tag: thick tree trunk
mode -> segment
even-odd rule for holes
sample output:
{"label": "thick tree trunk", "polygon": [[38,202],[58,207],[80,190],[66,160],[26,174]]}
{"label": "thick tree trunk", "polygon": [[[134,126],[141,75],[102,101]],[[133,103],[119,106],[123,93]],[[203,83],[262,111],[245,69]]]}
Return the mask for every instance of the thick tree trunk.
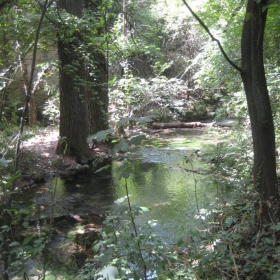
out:
{"label": "thick tree trunk", "polygon": [[[108,105],[109,101],[108,94],[108,60],[106,54],[101,45],[101,46],[89,47],[87,51],[90,55],[90,65],[87,67],[88,71],[88,82],[89,87],[87,92],[88,108],[89,134],[93,134],[99,131],[104,130],[108,128]],[[107,24],[106,19],[106,15],[100,13],[100,8],[103,4],[102,0],[91,1],[89,0],[85,0],[86,9],[89,9],[93,14],[97,21],[100,21],[100,17],[104,17],[104,26],[99,27],[96,31],[97,31],[97,36],[101,36],[100,37],[106,33]]]}
{"label": "thick tree trunk", "polygon": [[[79,43],[80,36],[79,32],[68,37],[66,36],[67,32],[66,30],[63,39],[58,40],[58,55],[60,62],[60,78],[59,82],[60,88],[60,136],[63,140],[58,144],[58,152],[65,152],[69,155],[76,157],[77,162],[85,163],[92,159],[92,153],[87,143],[86,139],[89,134],[88,123],[88,119],[86,99],[86,88],[85,83],[87,76],[85,64],[83,59],[76,49],[76,47]],[[58,3],[60,7],[65,9],[67,12],[81,17],[84,5],[84,0],[62,0]]]}
{"label": "thick tree trunk", "polygon": [[267,0],[258,1],[248,0],[247,7],[247,15],[250,15],[250,19],[244,22],[242,37],[242,68],[243,72],[241,75],[245,89],[249,112],[251,124],[253,140],[254,160],[254,165],[253,174],[255,187],[260,197],[260,206],[259,213],[262,217],[262,222],[266,223],[271,222],[271,218],[279,211],[274,206],[278,199],[278,191],[276,171],[275,144],[275,136],[273,120],[266,80],[263,59],[263,42],[267,10],[261,10],[268,2]]}
{"label": "thick tree trunk", "polygon": [[88,78],[91,84],[87,95],[88,103],[89,133],[93,134],[99,131],[104,130],[108,128],[108,77],[107,60],[104,54],[97,51],[92,51],[91,57],[95,66],[94,75]]}

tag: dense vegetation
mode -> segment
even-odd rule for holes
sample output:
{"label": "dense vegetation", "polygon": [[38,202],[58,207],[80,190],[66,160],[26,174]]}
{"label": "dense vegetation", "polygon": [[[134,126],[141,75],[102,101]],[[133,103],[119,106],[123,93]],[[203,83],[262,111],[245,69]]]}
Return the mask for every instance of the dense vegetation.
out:
{"label": "dense vegetation", "polygon": [[[132,207],[129,200],[127,206],[120,215],[108,216],[104,223],[104,231],[99,241],[92,246],[97,256],[88,260],[77,274],[75,279],[97,279],[100,272],[114,276],[118,270],[119,279],[222,279],[276,279],[280,278],[279,253],[279,198],[277,178],[277,153],[279,118],[280,56],[280,35],[279,0],[190,1],[138,0],[115,1],[111,0],[46,0],[42,1],[20,0],[1,0],[0,5],[0,98],[0,173],[1,179],[0,202],[0,256],[3,279],[10,280],[10,272],[16,272],[25,279],[30,279],[24,263],[30,258],[37,257],[43,259],[47,240],[43,237],[31,236],[15,238],[14,231],[27,226],[31,221],[31,209],[19,210],[14,202],[19,190],[16,183],[21,179],[20,160],[21,143],[35,127],[50,126],[59,127],[58,154],[74,157],[78,163],[86,164],[99,162],[89,145],[93,140],[97,142],[106,141],[113,135],[113,155],[123,154],[133,145],[139,145],[144,138],[142,134],[137,136],[129,134],[129,128],[151,122],[170,123],[235,118],[240,121],[237,127],[232,129],[231,135],[225,135],[222,143],[213,148],[211,165],[213,176],[212,181],[221,189],[231,188],[234,195],[229,202],[222,200],[206,214],[207,231],[192,230],[190,237],[173,246],[167,246],[147,229],[142,231],[136,227],[134,217],[146,209]],[[129,169],[126,165],[127,157],[122,157],[124,181],[129,177]],[[42,273],[42,279],[47,279],[47,266]],[[152,251],[147,250],[153,244]]]}

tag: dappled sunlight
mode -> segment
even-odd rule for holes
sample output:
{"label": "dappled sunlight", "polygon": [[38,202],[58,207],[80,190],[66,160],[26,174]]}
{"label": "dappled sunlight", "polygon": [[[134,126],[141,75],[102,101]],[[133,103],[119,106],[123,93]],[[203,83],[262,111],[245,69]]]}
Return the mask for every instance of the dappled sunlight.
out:
{"label": "dappled sunlight", "polygon": [[47,127],[49,128],[39,129],[37,136],[36,134],[36,136],[24,141],[22,141],[23,146],[27,148],[31,148],[36,146],[41,143],[44,143],[46,146],[51,143],[56,141],[57,142],[59,138],[59,133],[57,129]]}

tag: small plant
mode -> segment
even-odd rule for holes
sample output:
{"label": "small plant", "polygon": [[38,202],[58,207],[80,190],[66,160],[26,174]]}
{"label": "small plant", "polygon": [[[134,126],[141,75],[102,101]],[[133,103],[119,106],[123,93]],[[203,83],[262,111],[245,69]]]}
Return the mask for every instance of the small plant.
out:
{"label": "small plant", "polygon": [[[163,279],[196,279],[194,271],[173,247],[163,242],[157,235],[153,233],[153,228],[157,223],[157,221],[150,220],[145,224],[137,225],[137,215],[144,215],[148,210],[146,207],[132,206],[130,202],[128,189],[126,180],[125,178],[126,197],[118,200],[120,204],[112,215],[108,216],[104,223],[104,229],[101,235],[101,240],[93,244],[93,249],[96,255],[93,260],[88,260],[84,266],[79,272],[75,279],[99,279],[104,276],[107,279]],[[123,165],[124,177],[130,176],[126,165]],[[125,198],[128,203],[124,203]]]}
{"label": "small plant", "polygon": [[[120,119],[117,123],[118,137],[111,141],[114,146],[112,150],[112,154],[115,155],[118,153],[123,153],[128,152],[131,146],[136,146],[140,145],[142,141],[146,138],[144,134],[140,134],[139,132],[134,133],[134,132],[130,133],[129,131],[125,132],[126,128],[130,126],[132,122],[141,126],[146,124],[152,122],[153,119],[151,116],[149,116],[139,118],[129,117]],[[113,137],[113,129],[108,129],[99,132],[88,137],[87,140],[88,143],[106,141]]]}
{"label": "small plant", "polygon": [[63,151],[62,151],[64,155],[66,154],[68,147],[67,137],[63,136],[65,137],[60,137],[59,141],[59,145],[62,149],[63,147]]}
{"label": "small plant", "polygon": [[18,192],[14,185],[15,181],[19,178],[20,174],[19,171],[13,175],[10,173],[8,167],[11,162],[2,158],[0,161],[0,175],[1,173],[0,182],[1,186],[0,193],[0,200],[1,204],[0,209],[0,259],[3,264],[4,270],[5,270],[3,275],[4,279],[9,279],[8,270],[11,269],[17,275],[21,275],[27,279],[28,279],[26,271],[26,264],[28,260],[42,254],[45,245],[43,240],[39,236],[29,235],[28,236],[20,235],[20,231],[28,227],[30,220],[30,215],[35,205],[30,205],[30,207],[23,209],[19,208],[14,199]]}

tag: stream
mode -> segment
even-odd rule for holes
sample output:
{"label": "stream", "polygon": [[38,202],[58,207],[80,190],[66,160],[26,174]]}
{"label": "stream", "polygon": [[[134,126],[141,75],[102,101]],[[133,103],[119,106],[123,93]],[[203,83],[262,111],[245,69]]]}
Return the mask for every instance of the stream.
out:
{"label": "stream", "polygon": [[[130,201],[133,206],[141,206],[149,208],[149,211],[140,216],[135,221],[139,225],[153,219],[155,225],[154,231],[165,243],[174,244],[180,239],[184,239],[190,229],[195,228],[203,228],[203,223],[207,210],[215,206],[215,201],[218,196],[216,188],[211,182],[208,170],[209,166],[201,160],[215,141],[213,134],[205,128],[174,130],[173,133],[161,134],[159,137],[145,140],[142,146],[134,151],[129,157],[128,165],[129,171],[129,176],[126,181],[121,177],[123,161],[114,161],[109,168],[97,173],[91,171],[66,178],[57,177],[34,191],[30,191],[21,197],[22,203],[26,205],[37,204],[40,210],[36,213],[37,217],[50,217],[76,216],[80,217],[91,215],[98,217],[108,215],[118,206],[127,203],[125,185],[127,183]],[[72,231],[77,229],[77,222],[68,223],[64,221],[60,235],[54,235],[48,244],[50,248],[67,247],[70,252],[69,237]],[[63,272],[64,266],[62,259],[67,262],[71,253],[61,254],[59,263],[56,258],[50,260],[53,271],[58,271],[71,275],[69,268]],[[42,266],[38,263],[30,262],[30,269],[36,266]]]}

